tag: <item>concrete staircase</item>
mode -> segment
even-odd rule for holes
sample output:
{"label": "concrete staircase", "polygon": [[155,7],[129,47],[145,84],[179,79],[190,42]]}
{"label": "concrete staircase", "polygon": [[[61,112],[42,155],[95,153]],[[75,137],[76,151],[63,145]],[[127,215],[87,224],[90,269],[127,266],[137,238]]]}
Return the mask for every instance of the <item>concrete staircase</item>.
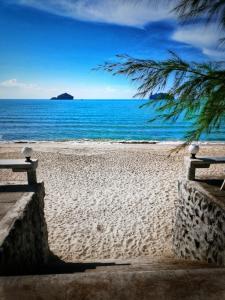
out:
{"label": "concrete staircase", "polygon": [[[121,260],[101,260],[95,263],[91,262],[67,263],[60,262],[49,265],[47,269],[43,270],[43,275],[37,275],[6,277],[0,277],[0,299],[32,300],[36,299],[40,300],[45,299],[51,300],[55,299],[101,300],[146,300],[150,299],[159,300],[184,300],[188,299],[193,300],[215,300],[225,299],[225,268],[221,268],[214,265],[210,265],[202,263],[173,259],[137,258],[139,259]],[[54,274],[45,275],[51,270],[62,274]]]}

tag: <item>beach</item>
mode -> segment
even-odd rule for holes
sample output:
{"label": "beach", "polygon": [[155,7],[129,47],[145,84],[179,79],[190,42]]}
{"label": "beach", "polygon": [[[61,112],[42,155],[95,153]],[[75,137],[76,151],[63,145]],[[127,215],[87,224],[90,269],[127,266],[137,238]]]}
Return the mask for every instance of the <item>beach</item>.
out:
{"label": "beach", "polygon": [[[38,181],[44,181],[46,193],[45,200],[45,215],[48,228],[50,250],[60,258],[66,261],[80,261],[113,258],[125,258],[149,256],[173,256],[172,247],[172,233],[174,209],[174,205],[177,198],[177,181],[184,175],[183,162],[183,157],[188,154],[186,150],[175,154],[169,155],[174,145],[169,143],[147,144],[100,142],[74,142],[42,142],[30,143],[34,150],[33,157],[39,159],[39,165],[37,171]],[[21,158],[20,150],[27,144],[21,143],[5,143],[0,143],[0,158]],[[205,144],[200,147],[200,155],[206,155],[223,156],[225,152],[225,144]],[[20,181],[22,184],[26,179],[26,173],[13,173],[8,170],[0,170],[0,182]],[[204,170],[198,170],[197,176],[210,175],[216,177],[224,176],[224,166],[217,165]]]}

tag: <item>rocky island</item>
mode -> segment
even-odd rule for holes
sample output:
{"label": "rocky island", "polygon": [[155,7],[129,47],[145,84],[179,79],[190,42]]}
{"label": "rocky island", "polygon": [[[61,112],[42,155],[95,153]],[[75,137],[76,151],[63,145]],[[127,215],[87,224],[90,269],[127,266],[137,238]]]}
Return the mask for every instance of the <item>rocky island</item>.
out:
{"label": "rocky island", "polygon": [[73,96],[67,93],[62,93],[64,94],[61,94],[56,97],[52,97],[51,100],[72,100],[75,98]]}
{"label": "rocky island", "polygon": [[173,99],[172,95],[171,95],[167,93],[157,93],[155,94],[151,94],[149,98],[151,100],[164,100]]}

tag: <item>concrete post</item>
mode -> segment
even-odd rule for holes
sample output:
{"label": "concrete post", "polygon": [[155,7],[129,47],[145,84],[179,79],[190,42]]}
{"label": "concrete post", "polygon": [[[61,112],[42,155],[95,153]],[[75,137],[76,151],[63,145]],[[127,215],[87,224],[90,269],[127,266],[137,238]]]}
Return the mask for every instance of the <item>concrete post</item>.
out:
{"label": "concrete post", "polygon": [[28,169],[27,174],[28,184],[30,185],[38,183],[37,182],[36,169],[31,170],[33,169],[29,170]]}
{"label": "concrete post", "polygon": [[190,164],[189,165],[187,168],[187,176],[186,176],[188,180],[195,180],[195,178],[196,168],[194,167]]}

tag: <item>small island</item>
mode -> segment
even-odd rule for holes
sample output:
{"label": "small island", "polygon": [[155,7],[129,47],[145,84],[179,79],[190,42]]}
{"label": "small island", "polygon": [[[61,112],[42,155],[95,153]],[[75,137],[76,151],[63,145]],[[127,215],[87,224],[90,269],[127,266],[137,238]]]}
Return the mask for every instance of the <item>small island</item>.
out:
{"label": "small island", "polygon": [[67,93],[62,93],[64,94],[61,94],[56,97],[52,97],[51,100],[72,100],[75,98],[73,96]]}
{"label": "small island", "polygon": [[151,94],[149,98],[151,100],[164,100],[173,99],[173,96],[167,93],[158,93],[154,94]]}

